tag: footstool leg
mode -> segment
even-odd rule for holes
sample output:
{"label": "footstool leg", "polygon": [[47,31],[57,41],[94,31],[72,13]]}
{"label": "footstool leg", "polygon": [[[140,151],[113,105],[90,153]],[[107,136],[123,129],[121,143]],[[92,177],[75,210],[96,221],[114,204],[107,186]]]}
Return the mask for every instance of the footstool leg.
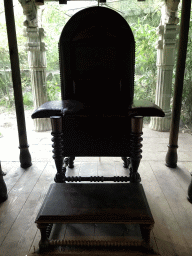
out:
{"label": "footstool leg", "polygon": [[147,247],[151,246],[150,245],[150,233],[154,225],[150,224],[151,225],[144,224],[140,224],[140,228],[142,236],[143,239]]}
{"label": "footstool leg", "polygon": [[39,243],[39,250],[40,252],[47,251],[49,247],[49,238],[48,240],[46,232],[47,226],[49,224],[44,224],[44,223],[42,224],[37,224],[38,229],[40,229],[41,235],[41,239]]}

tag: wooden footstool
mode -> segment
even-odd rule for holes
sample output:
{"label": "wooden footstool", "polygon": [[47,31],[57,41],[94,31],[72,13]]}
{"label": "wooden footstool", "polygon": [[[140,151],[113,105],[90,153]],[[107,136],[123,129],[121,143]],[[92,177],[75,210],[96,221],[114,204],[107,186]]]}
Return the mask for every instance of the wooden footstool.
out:
{"label": "wooden footstool", "polygon": [[[42,206],[36,219],[37,226],[40,230],[41,234],[41,239],[39,243],[40,250],[43,250],[48,247],[51,243],[47,237],[47,229],[48,225],[56,223],[66,224],[67,223],[92,223],[131,224],[139,224],[140,229],[144,245],[149,245],[150,241],[150,232],[154,224],[154,222],[145,194],[141,184],[127,183],[56,183],[51,185]],[[92,241],[94,246],[102,244]]]}

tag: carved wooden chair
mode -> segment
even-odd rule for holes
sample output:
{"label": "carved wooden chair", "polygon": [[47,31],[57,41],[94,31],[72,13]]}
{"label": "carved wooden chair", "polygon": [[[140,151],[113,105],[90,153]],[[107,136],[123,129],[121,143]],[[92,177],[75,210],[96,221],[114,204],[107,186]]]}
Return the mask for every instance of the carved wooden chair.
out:
{"label": "carved wooden chair", "polygon": [[[55,178],[55,182],[60,183],[67,181],[121,181],[140,182],[140,177],[138,170],[141,157],[142,125],[143,116],[158,116],[163,117],[165,113],[157,106],[149,102],[133,100],[134,92],[135,43],[133,34],[129,26],[123,17],[116,12],[110,9],[102,7],[91,7],[80,11],[73,16],[67,23],[62,31],[59,43],[60,70],[61,80],[61,101],[54,101],[48,102],[39,107],[33,114],[31,118],[45,118],[50,117],[52,125],[53,145],[54,158],[57,170]],[[65,175],[67,166],[72,169],[74,165],[74,158],[79,157],[98,156],[122,157],[125,168],[129,168],[130,172],[130,177],[90,177],[88,172],[87,177],[70,177]]]}

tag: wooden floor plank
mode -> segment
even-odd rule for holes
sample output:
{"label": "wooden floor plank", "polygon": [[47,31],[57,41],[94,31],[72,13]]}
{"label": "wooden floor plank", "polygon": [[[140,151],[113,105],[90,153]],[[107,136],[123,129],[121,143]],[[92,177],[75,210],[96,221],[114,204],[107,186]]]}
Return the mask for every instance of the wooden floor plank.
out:
{"label": "wooden floor plank", "polygon": [[27,255],[30,254],[38,253],[39,249],[39,242],[41,238],[41,235],[39,230],[38,229],[36,233],[33,241],[31,241],[32,243],[30,245],[29,251]]}
{"label": "wooden floor plank", "polygon": [[98,174],[97,175],[98,171],[97,170],[98,166],[97,162],[83,162],[82,161],[81,166],[79,170],[79,175],[83,177],[88,176],[88,177],[91,176],[97,176]]}
{"label": "wooden floor plank", "polygon": [[[19,240],[18,243],[17,248],[18,246],[20,252],[24,252],[29,251],[31,246],[32,246],[32,242],[34,239],[34,237],[37,232],[37,228],[35,222],[36,217],[43,202],[48,190],[51,183],[55,183],[53,181],[55,173],[54,174],[55,165],[48,163],[39,179],[36,184],[30,195],[30,196],[18,218],[18,221],[17,226],[19,222],[19,219],[24,227],[25,225],[25,227]],[[27,219],[24,225],[22,219],[26,217],[27,215]],[[30,209],[30,211],[27,210]]]}
{"label": "wooden floor plank", "polygon": [[[184,191],[180,184],[175,176],[172,172],[176,172],[180,170],[174,170],[165,166],[164,164],[155,162],[150,162],[151,165],[160,186],[172,211],[172,218],[176,219],[178,226],[177,228],[176,226],[176,232],[180,232],[180,233],[183,237],[183,239],[179,237],[177,238],[181,240],[179,241],[183,241],[183,246],[186,246],[185,242],[187,242],[188,252],[189,250],[192,256],[192,223],[191,212],[190,215],[187,213],[192,211],[191,210],[191,205],[188,201],[186,197],[186,191]],[[167,185],[167,180],[169,180],[169,185]]]}
{"label": "wooden floor plank", "polygon": [[4,180],[6,184],[8,193],[10,192],[10,191],[18,181],[24,173],[25,171],[24,169],[20,168],[20,163],[18,162],[3,162],[1,163],[3,172],[7,173],[6,174],[4,177]]}
{"label": "wooden floor plank", "polygon": [[2,209],[0,219],[1,217],[0,230],[0,245],[2,244],[6,237],[9,231],[17,218],[28,198],[30,194],[41,174],[45,165],[45,163],[41,163],[37,166],[33,166],[28,168],[19,180],[12,189],[9,194],[9,197],[7,201],[2,205]]}
{"label": "wooden floor plank", "polygon": [[154,231],[152,228],[150,235],[150,245],[154,252],[158,254],[159,254],[159,252],[157,244],[155,237]]}
{"label": "wooden floor plank", "polygon": [[86,240],[93,240],[95,232],[94,229],[94,224],[75,224],[69,223],[71,224],[67,224],[66,232],[64,238],[64,239],[69,240],[84,240],[86,236]]}
{"label": "wooden floor plank", "polygon": [[142,161],[139,170],[142,178],[142,182],[149,204],[151,210],[155,221],[154,230],[155,239],[157,243],[158,249],[161,254],[167,256],[177,255],[181,256],[186,255],[191,255],[187,247],[186,243],[181,234],[181,231],[171,209],[163,192],[157,180],[149,163],[145,161]]}
{"label": "wooden floor plank", "polygon": [[[29,180],[29,188],[32,182],[33,188],[31,185],[31,190],[27,199],[17,217],[12,225],[1,246],[1,250],[12,252],[12,248],[17,247],[18,256],[21,252],[25,253],[28,251],[37,229],[34,223],[37,214],[41,206],[48,189],[50,183],[53,183],[53,168],[48,165],[48,170],[45,170],[40,177],[35,181],[37,182]],[[46,166],[41,166],[43,167],[42,172],[45,167]]]}
{"label": "wooden floor plank", "polygon": [[[67,176],[79,176],[79,171],[81,166],[81,162],[77,161],[75,161],[74,164],[74,168],[68,168],[67,166],[66,175]],[[56,167],[55,170],[56,172]]]}
{"label": "wooden floor plank", "polygon": [[[178,162],[177,167],[175,168],[171,168],[169,169],[171,174],[173,174],[182,188],[186,197],[187,197],[188,187],[191,181],[191,177],[190,172],[192,172],[192,162]],[[188,209],[189,208],[185,209],[188,210]]]}
{"label": "wooden floor plank", "polygon": [[102,162],[102,161],[98,163],[98,176],[105,176],[107,177],[114,176],[116,175],[115,166],[113,161],[106,162]]}
{"label": "wooden floor plank", "polygon": [[115,161],[115,171],[117,176],[129,176],[129,172],[128,168],[124,168],[123,165],[123,161],[122,160],[120,161]]}

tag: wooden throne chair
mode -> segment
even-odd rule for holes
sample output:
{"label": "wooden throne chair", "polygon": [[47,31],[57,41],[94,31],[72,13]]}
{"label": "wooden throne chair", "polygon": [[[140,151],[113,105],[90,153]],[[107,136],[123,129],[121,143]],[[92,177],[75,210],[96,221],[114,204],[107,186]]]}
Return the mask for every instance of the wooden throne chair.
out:
{"label": "wooden throne chair", "polygon": [[[156,105],[146,101],[140,101],[134,100],[134,89],[135,45],[134,37],[130,27],[124,18],[116,12],[110,9],[103,7],[91,7],[80,11],[71,17],[64,27],[59,40],[60,74],[61,82],[61,96],[62,100],[48,102],[39,107],[32,115],[32,118],[50,118],[52,124],[53,146],[54,158],[57,171],[55,178],[56,185],[61,186],[57,183],[64,183],[66,187],[70,184],[79,185],[70,182],[91,181],[97,182],[90,185],[95,192],[94,184],[100,181],[111,181],[118,182],[120,187],[122,181],[132,184],[138,184],[141,180],[138,169],[141,158],[143,116],[155,116],[164,117],[163,111]],[[66,168],[73,168],[75,157],[88,157],[92,156],[121,157],[125,168],[129,168],[130,176],[121,177],[117,176],[113,177],[98,176],[92,177],[87,172],[87,177],[66,176]],[[42,211],[38,216],[36,223],[41,223]],[[91,189],[88,183],[80,183],[86,186]],[[102,186],[107,186],[107,183],[103,183]]]}
{"label": "wooden throne chair", "polygon": [[55,165],[56,163],[57,173],[55,177],[55,182],[62,182],[69,181],[70,177],[65,177],[66,165],[72,169],[75,157],[100,156],[112,156],[122,157],[125,168],[130,168],[130,182],[140,182],[140,177],[137,171],[141,160],[142,122],[143,116],[164,116],[163,111],[156,105],[146,101],[133,101],[134,91],[135,43],[133,33],[124,18],[114,11],[110,9],[102,7],[92,7],[83,10],[75,14],[68,22],[62,31],[59,43],[60,72],[61,82],[61,101],[54,101],[48,102],[39,107],[32,115],[32,118],[51,118]]}

